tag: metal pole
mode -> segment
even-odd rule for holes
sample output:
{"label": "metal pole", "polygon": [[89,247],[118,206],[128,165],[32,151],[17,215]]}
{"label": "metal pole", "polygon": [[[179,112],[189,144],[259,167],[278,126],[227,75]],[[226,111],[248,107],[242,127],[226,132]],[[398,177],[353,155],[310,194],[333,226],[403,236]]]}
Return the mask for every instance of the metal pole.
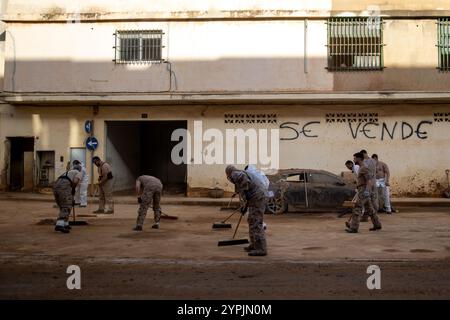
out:
{"label": "metal pole", "polygon": [[[90,155],[91,155],[90,159],[91,173],[91,197],[95,196],[94,195],[94,163],[93,165],[94,150],[90,150]],[[91,120],[92,125],[91,130],[90,137],[93,137],[94,125],[94,120]]]}
{"label": "metal pole", "polygon": [[308,73],[307,62],[307,37],[308,33],[307,31],[308,25],[308,21],[309,20],[305,19],[304,26],[304,73]]}

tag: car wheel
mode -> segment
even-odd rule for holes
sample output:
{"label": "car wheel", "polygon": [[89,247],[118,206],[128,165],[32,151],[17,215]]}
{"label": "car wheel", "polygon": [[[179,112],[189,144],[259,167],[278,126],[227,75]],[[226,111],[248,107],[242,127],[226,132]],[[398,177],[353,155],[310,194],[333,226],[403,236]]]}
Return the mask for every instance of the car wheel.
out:
{"label": "car wheel", "polygon": [[287,208],[286,209],[286,204],[283,196],[279,193],[278,193],[273,197],[269,198],[267,205],[267,210],[269,213],[276,214],[281,214],[285,212]]}

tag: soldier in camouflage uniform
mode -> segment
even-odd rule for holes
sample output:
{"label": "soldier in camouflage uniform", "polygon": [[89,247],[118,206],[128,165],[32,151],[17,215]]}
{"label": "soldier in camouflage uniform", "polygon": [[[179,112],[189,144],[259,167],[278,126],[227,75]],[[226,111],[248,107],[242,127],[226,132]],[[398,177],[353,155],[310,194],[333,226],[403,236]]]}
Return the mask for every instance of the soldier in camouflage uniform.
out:
{"label": "soldier in camouflage uniform", "polygon": [[[376,162],[374,159],[370,158],[366,150],[361,150],[360,153],[363,154],[364,158],[364,163],[369,170],[370,176],[371,194],[370,199],[375,212],[378,212],[379,208],[378,199],[378,194],[376,184]],[[368,214],[364,212],[363,219],[360,221],[368,221]]]}
{"label": "soldier in camouflage uniform", "polygon": [[246,200],[246,205],[241,209],[241,213],[244,215],[249,208],[248,222],[249,226],[249,239],[250,245],[246,248],[245,248],[249,256],[263,256],[267,255],[267,248],[265,236],[265,232],[263,226],[263,218],[266,207],[267,199],[267,189],[253,173],[245,171],[239,170],[233,166],[229,165],[226,169],[227,179],[235,185],[236,192],[240,194],[241,198]]}
{"label": "soldier in camouflage uniform", "polygon": [[152,228],[157,229],[159,228],[159,225],[161,214],[160,202],[163,186],[160,180],[152,176],[147,175],[143,175],[138,177],[136,181],[136,193],[138,197],[139,208],[136,226],[133,230],[138,231],[142,231],[142,227],[148,210],[151,205],[153,205],[154,217],[154,223]]}
{"label": "soldier in camouflage uniform", "polygon": [[371,174],[369,169],[364,163],[364,157],[362,153],[354,153],[354,159],[356,164],[361,165],[358,173],[357,192],[357,198],[353,212],[350,222],[346,222],[346,231],[350,233],[357,233],[358,231],[360,220],[363,214],[362,211],[364,207],[364,212],[368,214],[373,224],[373,228],[369,229],[372,231],[381,230],[381,224],[379,220],[375,210],[372,204],[371,197],[372,188],[371,183]]}
{"label": "soldier in camouflage uniform", "polygon": [[55,231],[59,231],[63,233],[69,233],[71,229],[68,222],[72,207],[74,203],[75,188],[79,184],[82,179],[81,166],[77,165],[73,167],[73,169],[68,171],[59,177],[55,183],[53,189],[55,199],[58,206],[60,210],[55,227]]}

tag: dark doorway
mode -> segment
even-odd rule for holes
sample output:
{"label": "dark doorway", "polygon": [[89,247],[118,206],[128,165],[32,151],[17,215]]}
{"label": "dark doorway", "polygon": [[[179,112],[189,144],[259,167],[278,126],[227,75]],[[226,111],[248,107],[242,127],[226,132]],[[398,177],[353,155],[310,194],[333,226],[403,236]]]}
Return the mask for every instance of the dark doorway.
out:
{"label": "dark doorway", "polygon": [[33,166],[34,138],[24,137],[10,137],[8,139],[10,144],[10,148],[9,189],[11,191],[21,191],[32,190],[33,186]]}
{"label": "dark doorway", "polygon": [[161,180],[164,186],[164,194],[186,194],[187,164],[175,165],[171,159],[172,148],[180,142],[175,141],[171,141],[172,132],[177,129],[187,129],[187,121],[111,121],[106,123],[107,131],[106,160],[110,162],[112,166],[116,177],[115,182],[115,190],[120,191],[128,191],[133,190],[135,181],[138,176],[143,174],[155,176]]}

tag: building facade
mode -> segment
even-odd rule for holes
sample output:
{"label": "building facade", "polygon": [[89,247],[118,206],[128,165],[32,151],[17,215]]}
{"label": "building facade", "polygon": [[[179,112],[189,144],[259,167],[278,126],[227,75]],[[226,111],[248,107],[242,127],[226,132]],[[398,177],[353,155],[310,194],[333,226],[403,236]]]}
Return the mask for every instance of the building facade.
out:
{"label": "building facade", "polygon": [[[235,148],[265,147],[259,141],[251,140],[250,130],[277,132],[269,147],[279,145],[279,158],[275,161],[256,160],[259,167],[324,169],[339,174],[355,152],[364,149],[376,154],[391,167],[391,191],[398,195],[440,195],[447,186],[445,170],[450,168],[450,5],[447,1],[344,1],[243,1],[129,1],[83,0],[75,4],[67,0],[44,0],[31,4],[27,0],[2,1],[2,23],[0,27],[0,83],[2,90],[0,109],[0,184],[3,189],[26,190],[49,185],[65,170],[68,162],[76,158],[84,161],[95,183],[97,175],[90,162],[91,156],[97,155],[112,163],[116,175],[115,189],[119,191],[131,189],[137,175],[147,173],[160,177],[169,188],[181,189],[189,195],[205,195],[209,189],[216,187],[232,190],[223,172],[228,160],[207,147],[221,135],[227,140],[227,130],[244,130],[250,137]],[[173,152],[179,141],[171,138],[176,129],[185,129],[190,133],[188,163],[173,163]],[[86,139],[92,135],[98,140],[98,148],[92,152],[86,149]],[[90,134],[85,131],[85,122],[90,120],[94,128]],[[200,147],[194,145],[195,137],[203,141]],[[248,156],[238,167],[252,161]]]}

